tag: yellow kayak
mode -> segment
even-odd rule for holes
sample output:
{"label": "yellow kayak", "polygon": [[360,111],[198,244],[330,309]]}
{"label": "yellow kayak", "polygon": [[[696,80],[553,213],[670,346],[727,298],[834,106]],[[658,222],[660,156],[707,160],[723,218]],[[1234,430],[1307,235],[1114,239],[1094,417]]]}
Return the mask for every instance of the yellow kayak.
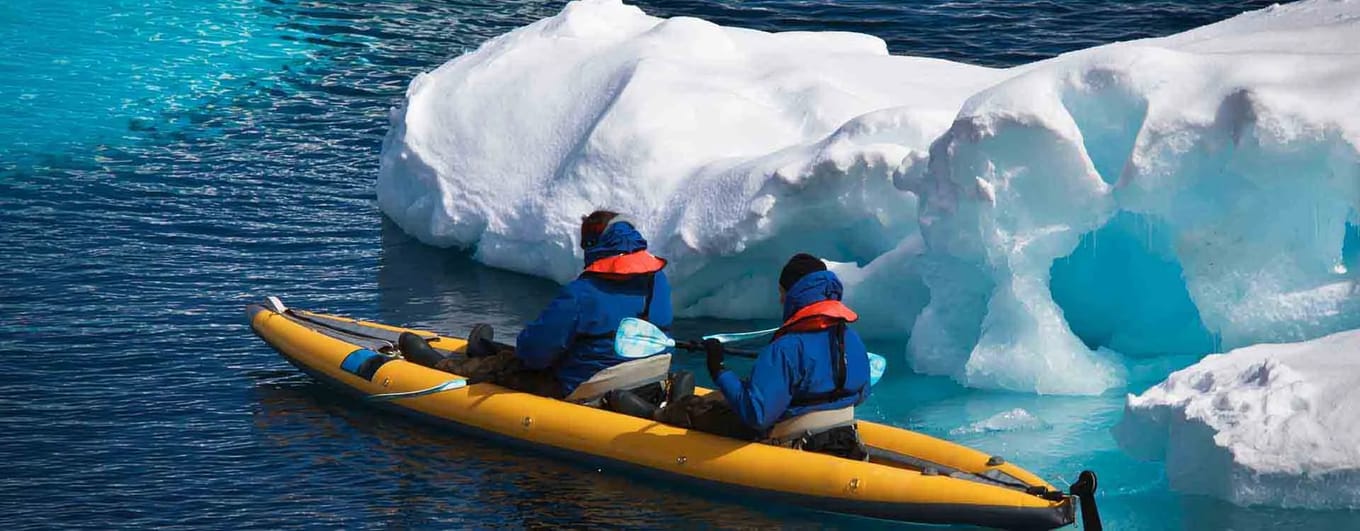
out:
{"label": "yellow kayak", "polygon": [[286,308],[274,298],[271,303],[246,307],[252,330],[290,363],[314,378],[347,393],[368,399],[375,406],[434,424],[569,457],[584,463],[634,471],[711,490],[749,495],[824,511],[899,521],[944,524],[968,524],[1011,529],[1050,529],[1074,523],[1076,499],[1022,468],[976,450],[908,430],[860,420],[858,430],[871,455],[865,462],[756,442],[742,441],[667,425],[598,408],[532,395],[482,382],[446,390],[455,375],[404,361],[395,347],[398,334],[408,331],[424,337],[432,348],[459,354],[467,345],[463,339],[358,320]]}

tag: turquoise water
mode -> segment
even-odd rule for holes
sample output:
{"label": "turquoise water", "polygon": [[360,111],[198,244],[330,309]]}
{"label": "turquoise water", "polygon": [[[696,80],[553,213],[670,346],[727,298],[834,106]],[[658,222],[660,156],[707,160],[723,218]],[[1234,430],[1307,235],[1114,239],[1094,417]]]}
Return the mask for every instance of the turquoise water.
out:
{"label": "turquoise water", "polygon": [[268,79],[287,65],[306,62],[315,52],[277,28],[285,20],[262,14],[256,2],[230,1],[165,2],[147,1],[17,0],[0,7],[0,41],[4,42],[0,63],[0,101],[6,101],[6,118],[0,121],[0,138],[5,138],[8,152],[31,156],[84,150],[138,139],[139,132],[192,126],[196,118],[232,103],[223,99],[262,79]]}
{"label": "turquoise water", "polygon": [[[97,2],[19,0],[0,4],[0,304],[0,352],[10,364],[0,376],[0,506],[10,527],[377,527],[602,526],[859,527],[874,523],[682,490],[431,430],[369,411],[303,378],[248,332],[242,306],[271,293],[299,306],[458,333],[477,321],[491,322],[508,337],[552,296],[556,287],[547,281],[480,267],[460,252],[428,248],[403,235],[376,210],[372,189],[388,113],[413,77],[493,36],[558,11],[560,3],[494,2],[101,1]],[[942,378],[911,375],[899,360],[862,410],[868,417],[953,439],[1005,457],[1061,484],[1086,467],[1102,474],[1102,508],[1109,529],[1330,529],[1354,527],[1356,514],[1247,509],[1168,491],[1163,464],[1133,461],[1117,449],[1108,430],[1122,415],[1123,396],[1064,398],[968,390]],[[647,11],[769,29],[845,29],[881,35],[894,50],[993,65],[1013,64],[1115,39],[1165,34],[1225,17],[1260,3],[1145,2],[1133,5],[1098,2],[759,2],[645,2]],[[1192,359],[1153,356],[1136,370],[1136,392]],[[766,323],[691,320],[678,323],[678,334],[763,327]],[[1038,419],[995,432],[976,423],[1019,407]],[[901,352],[901,344],[874,344],[878,352]]]}

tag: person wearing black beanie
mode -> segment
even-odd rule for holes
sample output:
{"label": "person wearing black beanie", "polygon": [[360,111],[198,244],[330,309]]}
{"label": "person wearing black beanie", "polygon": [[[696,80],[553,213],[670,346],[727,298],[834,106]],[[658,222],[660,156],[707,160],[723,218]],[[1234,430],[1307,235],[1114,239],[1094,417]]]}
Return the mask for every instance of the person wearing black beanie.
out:
{"label": "person wearing black beanie", "polygon": [[812,255],[805,253],[797,253],[789,259],[781,271],[779,283],[782,292],[786,292],[798,281],[808,274],[827,270],[824,262]]}
{"label": "person wearing black beanie", "polygon": [[743,378],[724,366],[724,346],[714,338],[703,341],[709,374],[720,391],[705,395],[673,396],[668,404],[658,410],[653,407],[630,408],[628,413],[674,425],[746,440],[756,440],[858,460],[868,456],[853,422],[854,408],[870,394],[869,357],[862,341],[850,326],[858,316],[841,302],[844,286],[819,258],[802,252],[790,257],[780,272],[778,282],[784,320],[770,344],[759,352],[748,377]]}

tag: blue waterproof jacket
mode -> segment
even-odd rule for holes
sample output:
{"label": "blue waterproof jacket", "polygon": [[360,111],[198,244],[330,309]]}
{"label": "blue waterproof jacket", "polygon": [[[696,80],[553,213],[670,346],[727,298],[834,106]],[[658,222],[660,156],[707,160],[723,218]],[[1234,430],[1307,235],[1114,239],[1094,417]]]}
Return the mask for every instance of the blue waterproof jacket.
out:
{"label": "blue waterproof jacket", "polygon": [[[745,424],[763,433],[778,422],[813,411],[837,409],[861,403],[869,394],[869,363],[866,349],[860,337],[846,325],[844,335],[844,349],[846,357],[845,378],[842,393],[834,393],[836,386],[832,360],[832,338],[835,328],[803,332],[791,331],[779,335],[759,353],[748,379],[744,380],[728,369],[717,375],[716,384],[728,403]],[[784,316],[786,322],[803,308],[821,301],[842,299],[843,288],[836,275],[828,270],[806,275],[792,286],[785,295]]]}
{"label": "blue waterproof jacket", "polygon": [[645,319],[663,329],[668,329],[672,321],[671,290],[665,274],[659,270],[665,262],[646,253],[647,242],[630,223],[623,221],[608,225],[595,244],[585,250],[586,272],[563,288],[559,295],[517,337],[516,355],[526,367],[533,369],[552,368],[566,395],[601,370],[629,360],[616,356],[612,337],[623,318],[643,316],[649,285],[653,294]]}

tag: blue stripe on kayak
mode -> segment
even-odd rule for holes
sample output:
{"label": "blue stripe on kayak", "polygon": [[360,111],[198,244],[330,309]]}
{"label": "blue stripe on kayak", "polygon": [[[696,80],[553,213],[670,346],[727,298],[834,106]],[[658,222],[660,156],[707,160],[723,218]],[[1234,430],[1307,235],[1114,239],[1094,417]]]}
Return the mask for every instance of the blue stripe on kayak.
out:
{"label": "blue stripe on kayak", "polygon": [[[362,401],[369,406],[394,413],[433,426],[572,460],[584,465],[606,467],[658,480],[660,485],[671,483],[695,488],[696,492],[729,494],[754,500],[769,501],[826,512],[896,521],[943,524],[969,524],[1001,528],[1051,529],[1071,524],[1075,517],[1073,504],[1067,503],[1051,508],[1018,508],[1014,507],[960,504],[923,504],[880,502],[810,496],[728,483],[674,473],[602,456],[539,443],[506,435],[413,410],[389,401]],[[348,396],[364,399],[369,395],[293,358],[261,336],[272,347],[288,362],[315,379]]]}

